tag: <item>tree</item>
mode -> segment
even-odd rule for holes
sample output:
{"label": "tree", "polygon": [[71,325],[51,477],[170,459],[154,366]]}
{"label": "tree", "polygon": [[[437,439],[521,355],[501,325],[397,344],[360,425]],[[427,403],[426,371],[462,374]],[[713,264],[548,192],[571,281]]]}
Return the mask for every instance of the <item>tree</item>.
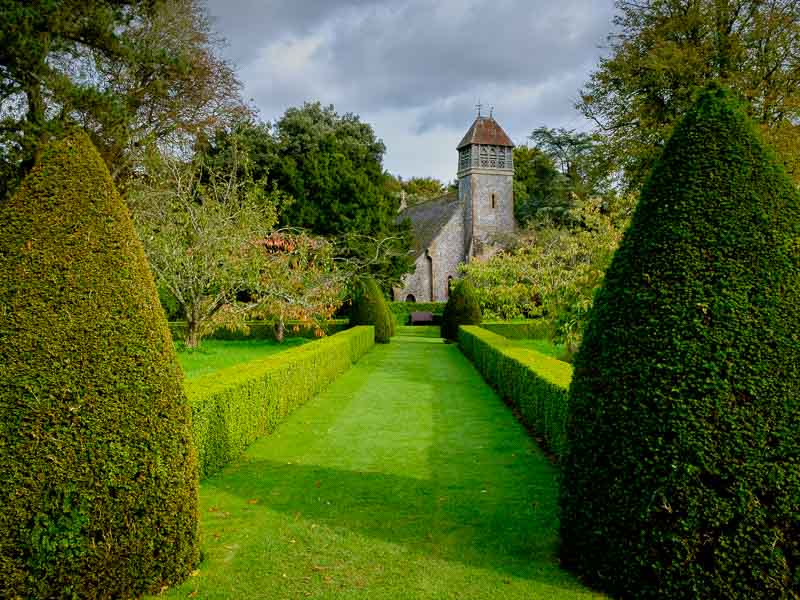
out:
{"label": "tree", "polygon": [[183,379],[149,268],[128,213],[99,154],[85,135],[77,134],[42,149],[41,158],[14,195],[0,206],[0,270],[4,275],[0,288],[0,459],[4,479],[0,491],[0,596],[7,598],[134,598],[186,578],[199,560],[197,493],[198,470]]}
{"label": "tree", "polygon": [[130,201],[139,233],[152,268],[160,285],[164,286],[176,300],[187,323],[186,345],[195,348],[204,336],[221,327],[238,328],[251,305],[237,303],[237,295],[258,284],[262,251],[255,243],[268,235],[276,221],[276,207],[280,204],[282,195],[263,182],[253,182],[246,165],[247,156],[234,152],[232,162],[224,164],[225,170],[218,170],[212,165],[207,165],[203,153],[187,163],[171,156],[156,155],[149,161],[147,173],[131,193]]}
{"label": "tree", "polygon": [[281,343],[284,338],[286,320],[297,320],[315,325],[320,333],[326,321],[330,320],[342,303],[348,272],[336,269],[333,245],[324,239],[299,232],[277,231],[257,244],[264,249],[256,278],[247,290],[254,305],[251,315],[274,320],[276,329],[276,340]]}
{"label": "tree", "polygon": [[407,206],[413,206],[420,203],[435,199],[440,197],[448,192],[448,187],[443,183],[437,179],[430,177],[413,177],[408,180],[403,180],[402,177],[395,177],[389,173],[385,173],[386,181],[384,185],[386,192]]}
{"label": "tree", "polygon": [[562,560],[616,596],[638,598],[792,598],[800,593],[800,523],[798,508],[800,431],[800,346],[796,332],[800,317],[800,195],[731,94],[715,87],[704,92],[677,127],[644,187],[632,222],[606,274],[576,360],[569,402],[568,441],[561,495]]}
{"label": "tree", "polygon": [[524,146],[515,149],[515,215],[522,224],[532,223],[543,218],[567,225],[573,224],[563,221],[568,218],[571,210],[596,197],[604,197],[614,193],[611,184],[614,167],[597,135],[562,129],[539,127],[528,137],[534,144],[532,148]]}
{"label": "tree", "polygon": [[353,114],[338,115],[331,106],[323,107],[318,102],[298,108],[290,108],[274,126],[276,148],[274,163],[268,167],[270,175],[280,188],[296,200],[280,214],[283,225],[306,229],[315,234],[345,240],[344,256],[365,260],[372,257],[379,243],[384,252],[382,259],[372,267],[373,274],[388,284],[396,283],[411,267],[408,251],[410,244],[410,224],[397,221],[399,199],[385,194],[382,160],[385,147],[376,137],[372,128]]}
{"label": "tree", "polygon": [[51,135],[58,136],[68,124],[80,124],[92,137],[118,183],[128,178],[142,146],[154,141],[173,144],[190,141],[246,111],[239,97],[239,86],[230,67],[218,56],[219,42],[212,33],[204,7],[196,0],[139,2],[134,0],[54,1],[46,0],[0,0],[0,89],[0,178],[6,189],[0,189],[0,197],[13,189],[27,168],[35,163],[41,144]]}
{"label": "tree", "polygon": [[458,326],[463,325],[476,325],[481,323],[482,317],[480,306],[472,284],[467,280],[459,280],[452,283],[448,300],[443,311],[441,329],[441,337],[453,341],[458,340]]}
{"label": "tree", "polygon": [[352,294],[352,303],[350,321],[351,326],[364,325],[371,325],[375,327],[375,342],[380,343],[389,343],[391,338],[395,333],[395,321],[384,296],[377,283],[374,279],[367,277],[356,282]]}
{"label": "tree", "polygon": [[720,80],[748,102],[748,111],[765,137],[778,151],[794,181],[800,181],[800,6],[800,0],[616,0],[620,14],[615,18],[616,31],[609,36],[611,56],[603,59],[582,91],[578,107],[585,116],[595,121],[606,140],[609,152],[624,171],[625,180],[631,189],[637,189],[662,149],[674,125],[690,107],[694,91],[711,81]]}
{"label": "tree", "polygon": [[523,146],[514,147],[514,210],[517,221],[523,226],[544,216],[560,214],[571,206],[568,187],[563,174],[555,167],[553,159],[538,148]]}
{"label": "tree", "polygon": [[[497,254],[484,261],[472,261],[462,267],[463,276],[472,283],[483,315],[493,319],[542,318],[550,322],[556,340],[564,344],[571,354],[578,349],[595,292],[602,282],[604,273],[617,247],[628,222],[626,204],[620,201],[616,204],[595,199],[566,211],[560,224],[552,220],[540,220],[520,232],[506,251]],[[571,223],[571,228],[562,224]]]}

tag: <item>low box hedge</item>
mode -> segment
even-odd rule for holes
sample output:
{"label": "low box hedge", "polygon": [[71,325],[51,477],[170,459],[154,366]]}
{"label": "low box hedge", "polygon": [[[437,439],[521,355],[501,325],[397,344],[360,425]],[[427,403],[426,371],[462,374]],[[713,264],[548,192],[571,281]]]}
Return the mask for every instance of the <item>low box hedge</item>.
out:
{"label": "low box hedge", "polygon": [[287,415],[318,393],[374,346],[374,328],[370,326],[359,326],[315,342],[287,350],[277,355],[236,365],[190,381],[185,384],[192,411],[193,436],[197,450],[201,476],[205,477],[220,469],[234,459],[251,443],[262,435],[272,432]]}
{"label": "low box hedge", "polygon": [[522,421],[536,431],[549,451],[560,458],[566,448],[565,432],[568,398],[568,390],[572,375],[571,365],[530,349],[516,347],[506,338],[478,326],[460,326],[458,342],[461,350],[473,363],[490,384],[517,409]]}
{"label": "low box hedge", "polygon": [[510,339],[538,339],[551,338],[554,332],[552,324],[547,320],[542,318],[520,321],[491,321],[481,323],[481,327],[501,336]]}
{"label": "low box hedge", "polygon": [[[276,336],[273,321],[247,321],[248,332],[219,329],[205,339],[229,340],[233,341],[244,340],[274,340]],[[312,338],[316,337],[317,326],[297,321],[288,321],[285,326],[285,338],[295,337]],[[327,322],[322,329],[326,335],[333,335],[348,328],[350,322],[346,319],[336,319]],[[185,338],[186,326],[186,321],[173,321],[168,323],[174,341],[181,341]]]}

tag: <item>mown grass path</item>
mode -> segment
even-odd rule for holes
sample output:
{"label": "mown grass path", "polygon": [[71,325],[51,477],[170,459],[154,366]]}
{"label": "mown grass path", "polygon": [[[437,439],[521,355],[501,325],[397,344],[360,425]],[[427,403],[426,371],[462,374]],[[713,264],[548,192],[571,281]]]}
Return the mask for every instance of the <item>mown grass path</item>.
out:
{"label": "mown grass path", "polygon": [[165,596],[177,598],[362,598],[395,600],[409,598],[598,598],[557,566],[556,471],[456,346],[420,334],[421,330],[404,329],[389,345],[376,348],[314,400],[294,413],[273,435],[254,444],[241,460],[200,486],[204,559],[197,574]]}

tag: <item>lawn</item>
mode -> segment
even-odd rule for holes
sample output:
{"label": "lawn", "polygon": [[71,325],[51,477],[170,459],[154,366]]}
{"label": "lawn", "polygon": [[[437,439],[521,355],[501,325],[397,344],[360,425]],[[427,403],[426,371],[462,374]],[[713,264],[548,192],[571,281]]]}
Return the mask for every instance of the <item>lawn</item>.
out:
{"label": "lawn", "polygon": [[556,344],[549,340],[545,339],[515,339],[510,340],[514,345],[525,348],[535,350],[541,353],[558,359],[562,359],[564,354],[564,350],[563,346]]}
{"label": "lawn", "polygon": [[178,588],[164,592],[167,598],[231,599],[362,598],[378,599],[447,598],[562,599],[599,598],[558,566],[557,472],[457,347],[414,328],[413,335],[398,335],[391,344],[378,346],[316,398],[296,411],[273,435],[254,443],[240,460],[201,484],[201,521],[204,559],[195,575]]}
{"label": "lawn", "polygon": [[256,340],[234,341],[216,340],[210,339],[204,340],[199,348],[195,350],[189,350],[179,344],[178,359],[187,379],[193,379],[233,365],[268,356],[312,341],[304,338],[288,338],[281,344],[271,340]]}

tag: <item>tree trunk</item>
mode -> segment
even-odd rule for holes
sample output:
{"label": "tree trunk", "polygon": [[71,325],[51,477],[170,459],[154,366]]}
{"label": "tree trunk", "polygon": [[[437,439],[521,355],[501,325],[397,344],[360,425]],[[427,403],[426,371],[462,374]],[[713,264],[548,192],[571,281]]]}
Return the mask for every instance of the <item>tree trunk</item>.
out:
{"label": "tree trunk", "polygon": [[282,343],[285,338],[285,325],[283,317],[279,317],[275,323],[275,338],[278,343]]}
{"label": "tree trunk", "polygon": [[199,328],[200,330],[200,324],[198,320],[191,318],[187,320],[187,329],[185,339],[185,343],[188,348],[196,349],[199,345],[200,341]]}

